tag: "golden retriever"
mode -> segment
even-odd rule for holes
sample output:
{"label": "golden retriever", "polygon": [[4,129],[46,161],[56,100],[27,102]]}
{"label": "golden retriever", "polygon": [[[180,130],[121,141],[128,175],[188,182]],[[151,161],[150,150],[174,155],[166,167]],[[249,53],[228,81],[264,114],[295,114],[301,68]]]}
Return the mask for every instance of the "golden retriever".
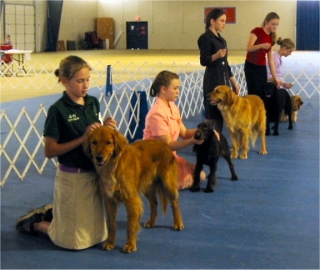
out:
{"label": "golden retriever", "polygon": [[[292,96],[291,97],[291,101],[292,109],[291,116],[292,122],[297,122],[298,109],[299,110],[300,110],[302,105],[303,105],[303,101],[301,97],[302,96],[296,95]],[[280,122],[284,122],[287,121],[288,117],[285,113],[283,110],[280,118]]]}
{"label": "golden retriever", "polygon": [[231,158],[237,158],[240,147],[242,147],[242,152],[240,155],[240,159],[248,159],[249,142],[250,137],[253,147],[259,135],[261,138],[261,147],[259,153],[262,154],[267,154],[265,133],[266,131],[266,111],[262,99],[256,95],[248,95],[240,97],[226,85],[220,85],[215,88],[208,96],[211,105],[217,105],[219,110],[220,110],[231,137],[232,145],[232,149]]}
{"label": "golden retriever", "polygon": [[174,156],[168,145],[161,141],[157,140],[142,140],[129,144],[127,140],[121,133],[106,126],[104,126],[92,131],[86,138],[84,144],[84,149],[87,155],[91,158],[100,177],[100,186],[103,196],[107,214],[108,238],[103,247],[106,250],[111,250],[115,248],[116,236],[116,216],[118,204],[122,201],[126,207],[127,215],[127,241],[122,250],[129,253],[137,250],[137,236],[140,226],[140,222],[143,212],[143,203],[139,193],[143,193],[149,201],[150,209],[150,218],[143,226],[150,229],[156,225],[157,213],[157,196],[159,197],[163,212],[165,215],[167,205],[170,200],[174,218],[173,230],[180,230],[184,229],[178,198],[179,194],[178,189],[178,166]]}

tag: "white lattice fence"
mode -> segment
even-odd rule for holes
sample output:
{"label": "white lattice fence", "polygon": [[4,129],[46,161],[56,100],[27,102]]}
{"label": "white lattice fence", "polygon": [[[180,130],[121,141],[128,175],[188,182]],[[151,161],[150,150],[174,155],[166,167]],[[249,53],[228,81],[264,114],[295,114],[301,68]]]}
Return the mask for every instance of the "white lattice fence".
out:
{"label": "white lattice fence", "polygon": [[[113,91],[111,95],[105,95],[106,86],[106,72],[107,66],[99,61],[93,68],[91,75],[91,86],[100,90],[99,100],[103,117],[110,115],[117,119],[119,129],[125,136],[133,138],[137,130],[138,124],[134,129],[130,129],[131,123],[139,123],[140,115],[134,114],[128,115],[133,111],[139,111],[140,101],[131,105],[132,95],[136,95],[138,91],[148,91],[154,78],[159,71],[166,69],[178,73],[182,82],[181,91],[178,103],[183,119],[202,113],[202,90],[203,68],[194,71],[194,66],[188,64],[184,67],[179,66],[174,63],[169,66],[164,66],[160,63],[156,66],[145,63],[140,66],[131,63],[125,67],[120,63],[116,63],[112,68]],[[35,168],[38,173],[42,174],[49,162],[57,163],[55,159],[49,161],[44,155],[44,145],[42,133],[47,111],[44,105],[39,105],[37,112],[32,112],[25,107],[19,112],[15,111],[16,116],[12,116],[12,113],[2,110],[0,115],[1,133],[0,155],[1,159],[1,187],[5,184],[9,177],[19,177],[22,181],[31,169]],[[49,63],[44,65],[38,63],[26,67],[28,74],[18,74],[25,77],[19,80],[13,76],[1,77],[1,87],[9,87],[21,90],[31,86],[40,89],[46,88],[51,89],[57,86],[57,80],[53,73],[56,66]],[[319,93],[319,71],[310,64],[305,67],[300,67],[297,63],[290,67],[285,67],[285,80],[295,83],[294,89],[298,89],[296,94],[304,94],[309,98]],[[246,93],[246,84],[242,65],[233,65],[232,70],[240,86],[242,96]],[[148,106],[152,105],[155,100],[147,95]],[[33,109],[36,104],[32,104]]]}
{"label": "white lattice fence", "polygon": [[316,67],[310,63],[306,65],[302,65],[295,62],[292,66],[284,65],[285,72],[283,77],[286,82],[290,82],[294,85],[292,88],[292,92],[297,95],[301,95],[310,98],[315,95],[318,95],[320,91],[320,79],[319,81],[320,73],[320,69]]}
{"label": "white lattice fence", "polygon": [[[19,177],[22,181],[33,166],[37,171],[41,175],[49,162],[57,163],[55,159],[49,160],[44,156],[44,143],[42,134],[43,128],[47,113],[47,108],[42,104],[33,117],[33,113],[24,106],[15,119],[7,111],[2,110],[0,115],[1,129],[1,143],[0,147],[1,163],[1,186],[4,186],[10,175]],[[139,108],[140,104],[138,95],[138,102],[131,104],[132,95],[137,95],[137,90],[142,91],[148,91],[152,82],[152,78],[143,78],[142,73],[135,75],[141,77],[142,79],[129,82],[124,82],[113,86],[113,91],[111,95],[104,95],[105,86],[95,86],[102,90],[99,99],[103,118],[104,117],[111,115],[118,121],[118,128],[127,137],[133,138],[139,125],[130,130],[131,123],[139,123],[140,114],[129,114],[134,111],[139,112]],[[180,74],[182,83],[179,106],[182,108],[182,113],[186,118],[200,112],[202,108],[202,102],[201,83],[202,77],[201,72],[195,71],[188,73]],[[159,65],[156,69],[148,74],[154,76],[165,67]],[[155,99],[148,99],[148,106],[151,106]],[[92,73],[97,72],[96,77],[100,78],[96,68]],[[133,76],[128,74],[123,76]],[[106,81],[105,76],[102,80]],[[44,84],[49,81],[43,81]]]}

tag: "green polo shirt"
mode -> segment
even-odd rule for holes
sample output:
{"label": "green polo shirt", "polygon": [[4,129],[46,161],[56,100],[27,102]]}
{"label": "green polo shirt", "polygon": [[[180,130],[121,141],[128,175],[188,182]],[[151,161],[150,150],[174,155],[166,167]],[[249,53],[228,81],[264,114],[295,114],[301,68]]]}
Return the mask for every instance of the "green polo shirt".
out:
{"label": "green polo shirt", "polygon": [[[49,108],[44,128],[44,136],[47,136],[56,139],[58,143],[64,143],[73,140],[82,136],[89,125],[95,122],[100,122],[99,118],[100,108],[99,101],[95,97],[87,95],[84,97],[85,105],[80,105],[71,100],[64,90],[62,97]],[[88,156],[84,153],[82,145],[81,145],[76,148],[62,155],[58,156],[58,162],[67,166],[90,170],[94,168],[93,164]]]}

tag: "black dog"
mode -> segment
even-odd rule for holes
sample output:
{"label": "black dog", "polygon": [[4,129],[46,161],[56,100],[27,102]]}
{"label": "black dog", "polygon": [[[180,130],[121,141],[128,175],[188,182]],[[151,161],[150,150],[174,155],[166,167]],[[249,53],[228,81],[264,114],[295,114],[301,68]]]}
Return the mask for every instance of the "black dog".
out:
{"label": "black dog", "polygon": [[219,132],[220,140],[218,140],[212,129],[208,124],[203,122],[198,125],[197,130],[194,136],[197,140],[205,140],[201,145],[194,145],[193,150],[196,154],[197,159],[195,169],[194,178],[194,182],[190,190],[193,191],[200,191],[200,174],[203,168],[203,165],[208,165],[210,168],[210,172],[208,176],[208,180],[207,185],[204,192],[214,192],[214,187],[217,183],[216,177],[217,163],[220,156],[224,157],[224,158],[228,163],[232,176],[231,180],[239,180],[235,172],[233,164],[231,160],[229,146],[227,141],[224,135]]}
{"label": "black dog", "polygon": [[292,124],[291,113],[292,107],[290,95],[286,89],[278,89],[274,83],[268,82],[264,89],[262,98],[264,102],[267,114],[266,131],[266,135],[270,135],[270,122],[274,122],[274,130],[273,135],[279,135],[279,123],[281,114],[283,110],[287,116],[288,114],[288,120],[289,124],[288,128],[290,131],[293,127]]}

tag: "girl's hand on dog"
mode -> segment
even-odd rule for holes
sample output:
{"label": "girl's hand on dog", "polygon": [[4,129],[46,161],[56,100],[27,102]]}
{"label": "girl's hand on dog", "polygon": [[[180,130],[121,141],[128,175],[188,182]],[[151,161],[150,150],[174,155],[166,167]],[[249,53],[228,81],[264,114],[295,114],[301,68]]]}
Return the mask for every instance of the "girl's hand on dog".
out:
{"label": "girl's hand on dog", "polygon": [[82,143],[85,139],[90,133],[91,132],[96,129],[101,127],[102,126],[100,122],[96,122],[88,126],[87,127],[84,133],[81,137],[81,138]]}
{"label": "girl's hand on dog", "polygon": [[104,122],[104,126],[108,126],[113,129],[116,129],[117,123],[117,121],[111,117],[107,117]]}
{"label": "girl's hand on dog", "polygon": [[215,135],[218,141],[220,141],[220,135],[217,131],[213,129]]}
{"label": "girl's hand on dog", "polygon": [[84,136],[91,132],[92,131],[96,129],[101,127],[102,126],[101,123],[97,122],[94,123],[88,126],[87,127],[85,131]]}
{"label": "girl's hand on dog", "polygon": [[205,141],[203,140],[198,140],[193,137],[191,138],[190,139],[193,145],[194,144],[200,145]]}

